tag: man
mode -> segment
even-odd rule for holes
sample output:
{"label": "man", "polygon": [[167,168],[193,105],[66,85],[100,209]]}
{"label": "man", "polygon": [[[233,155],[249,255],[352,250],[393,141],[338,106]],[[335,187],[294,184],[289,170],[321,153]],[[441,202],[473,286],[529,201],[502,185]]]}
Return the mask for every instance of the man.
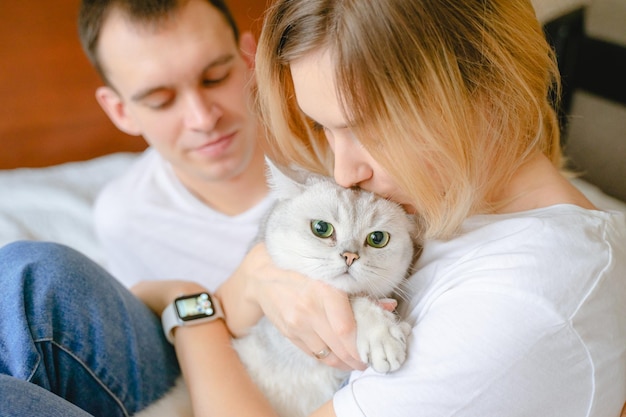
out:
{"label": "man", "polygon": [[240,34],[223,0],[153,1],[122,0],[86,1],[82,3],[79,21],[79,31],[84,49],[107,85],[96,90],[96,98],[113,123],[125,133],[143,136],[150,146],[129,171],[106,187],[98,199],[95,210],[96,231],[104,248],[110,272],[129,287],[141,280],[182,278],[197,280],[213,291],[238,265],[256,233],[260,219],[273,202],[265,182],[261,130],[251,104],[251,89],[254,83],[253,70],[256,44],[252,33]]}
{"label": "man", "polygon": [[[239,34],[223,0],[83,0],[79,22],[82,43],[106,85],[97,90],[96,97],[115,125],[127,133],[143,136],[150,146],[130,170],[106,188],[97,202],[96,226],[109,259],[111,271],[128,286],[141,279],[176,278],[195,279],[208,288],[214,289],[236,268],[257,231],[259,221],[272,202],[265,180],[260,131],[250,105],[255,46],[251,33]],[[0,281],[4,290],[0,304],[8,312],[0,322],[0,415],[127,416],[135,413],[163,395],[173,384],[180,372],[173,347],[166,341],[159,319],[140,301],[96,265],[69,248],[41,242],[19,242],[0,249]]]}

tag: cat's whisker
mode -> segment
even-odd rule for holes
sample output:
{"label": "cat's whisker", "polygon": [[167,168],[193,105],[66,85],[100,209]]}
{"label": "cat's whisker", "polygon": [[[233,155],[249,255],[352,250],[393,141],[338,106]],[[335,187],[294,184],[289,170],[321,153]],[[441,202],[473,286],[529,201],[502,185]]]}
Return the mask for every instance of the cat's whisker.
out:
{"label": "cat's whisker", "polygon": [[[376,279],[366,283],[365,284],[369,293],[376,297],[385,297],[389,295],[387,292],[383,293],[375,294],[377,288],[379,288],[383,286],[393,291],[394,298],[398,298],[403,301],[408,301],[410,297],[407,291],[402,284],[406,283],[404,278],[398,284],[397,279],[389,277],[394,271],[387,268],[377,267],[369,267],[369,273],[372,277],[376,277]],[[381,281],[388,285],[380,285]]]}
{"label": "cat's whisker", "polygon": [[399,301],[408,302],[406,303],[410,302],[411,297],[407,290],[404,286],[400,286],[394,290],[394,298],[395,298]]}

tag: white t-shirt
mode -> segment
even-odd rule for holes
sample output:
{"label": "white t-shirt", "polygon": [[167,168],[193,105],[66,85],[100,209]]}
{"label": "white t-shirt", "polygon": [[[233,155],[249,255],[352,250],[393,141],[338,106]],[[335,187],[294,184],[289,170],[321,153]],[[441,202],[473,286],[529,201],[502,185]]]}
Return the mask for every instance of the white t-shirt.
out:
{"label": "white t-shirt", "polygon": [[196,281],[213,291],[231,274],[240,263],[257,233],[260,222],[275,200],[270,194],[260,203],[246,212],[236,216],[228,216],[213,210],[188,191],[177,178],[168,163],[154,150],[148,149],[126,173],[106,186],[96,201],[94,217],[96,232],[106,255],[106,268],[118,279],[128,287],[142,280],[182,279]]}
{"label": "white t-shirt", "polygon": [[465,222],[463,234],[453,240],[428,242],[418,262],[418,272],[410,278],[407,287],[411,301],[400,312],[414,325],[410,339],[408,359],[401,369],[385,376],[370,370],[353,373],[348,384],[334,395],[334,408],[338,417],[425,417],[560,416],[617,417],[626,399],[626,223],[623,213],[592,211],[569,205],[558,205],[512,215],[488,215],[472,217]]}

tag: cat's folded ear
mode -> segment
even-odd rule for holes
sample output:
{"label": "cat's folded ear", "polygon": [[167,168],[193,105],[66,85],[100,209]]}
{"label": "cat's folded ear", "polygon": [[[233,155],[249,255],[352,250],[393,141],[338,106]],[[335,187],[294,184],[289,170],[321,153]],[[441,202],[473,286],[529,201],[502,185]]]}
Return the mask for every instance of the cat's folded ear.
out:
{"label": "cat's folded ear", "polygon": [[335,181],[331,179],[308,171],[295,166],[282,166],[277,165],[267,157],[266,164],[267,168],[266,173],[268,184],[273,189],[276,196],[280,199],[288,199],[300,194],[304,191],[307,186],[318,181]]}
{"label": "cat's folded ear", "polygon": [[278,166],[268,158],[266,158],[266,164],[267,168],[266,173],[268,183],[276,195],[280,199],[286,199],[291,198],[302,193],[307,180],[311,174],[306,171],[292,167]]}

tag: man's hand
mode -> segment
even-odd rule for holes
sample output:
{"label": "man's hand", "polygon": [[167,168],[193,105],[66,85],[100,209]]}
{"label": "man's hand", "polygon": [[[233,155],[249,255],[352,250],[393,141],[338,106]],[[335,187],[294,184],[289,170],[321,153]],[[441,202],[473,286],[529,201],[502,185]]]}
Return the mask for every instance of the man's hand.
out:
{"label": "man's hand", "polygon": [[131,292],[140,299],[156,314],[160,317],[164,309],[178,297],[182,295],[186,295],[198,293],[207,290],[197,283],[188,281],[174,280],[160,281],[142,281],[138,283],[131,288]]}

